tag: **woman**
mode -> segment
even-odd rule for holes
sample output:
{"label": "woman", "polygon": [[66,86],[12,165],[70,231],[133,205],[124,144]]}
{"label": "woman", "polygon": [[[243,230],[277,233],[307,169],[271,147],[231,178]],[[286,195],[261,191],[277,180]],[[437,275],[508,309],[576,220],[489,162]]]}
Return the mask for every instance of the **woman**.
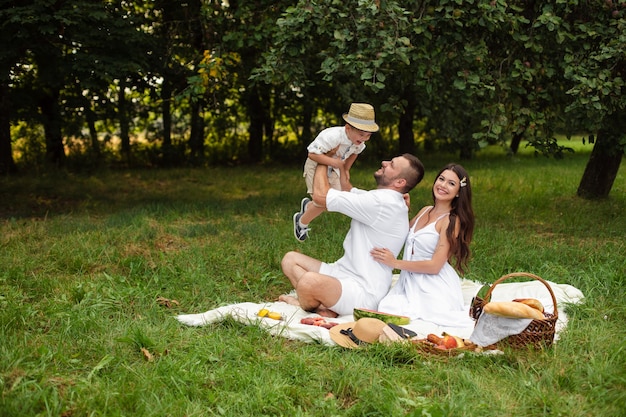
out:
{"label": "woman", "polygon": [[462,166],[455,164],[448,164],[437,175],[432,188],[432,193],[434,205],[425,207],[411,220],[408,234],[405,244],[403,260],[397,260],[390,251],[384,248],[375,248],[370,252],[376,261],[401,270],[400,278],[379,304],[378,310],[390,313],[409,316],[413,320],[419,319],[431,322],[441,326],[456,327],[474,326],[464,305],[459,276],[449,262],[453,257],[455,267],[464,274],[470,254],[469,246],[472,238],[474,226],[474,217],[471,200],[471,187],[468,174]]}

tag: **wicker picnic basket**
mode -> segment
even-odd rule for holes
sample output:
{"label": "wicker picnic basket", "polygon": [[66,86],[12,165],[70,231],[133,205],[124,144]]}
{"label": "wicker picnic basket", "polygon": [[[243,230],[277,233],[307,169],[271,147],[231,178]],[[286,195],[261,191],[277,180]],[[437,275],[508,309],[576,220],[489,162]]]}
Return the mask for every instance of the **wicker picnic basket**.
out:
{"label": "wicker picnic basket", "polygon": [[412,342],[414,347],[421,353],[438,356],[445,357],[453,357],[465,352],[478,352],[483,350],[476,345],[468,342],[468,344],[463,347],[459,348],[443,349],[437,347],[437,345],[431,342],[426,339],[413,339]]}
{"label": "wicker picnic basket", "polygon": [[529,346],[534,346],[535,348],[548,347],[553,343],[558,316],[557,303],[555,296],[548,282],[536,275],[530,273],[520,272],[506,274],[494,282],[489,288],[483,298],[476,296],[472,302],[469,313],[471,317],[477,321],[482,313],[483,308],[490,300],[492,292],[497,285],[510,278],[521,277],[531,278],[540,282],[546,287],[550,294],[553,302],[554,309],[553,313],[543,312],[546,318],[541,320],[532,320],[525,330],[518,334],[509,336],[495,344],[498,346],[506,345],[514,348],[523,348]]}

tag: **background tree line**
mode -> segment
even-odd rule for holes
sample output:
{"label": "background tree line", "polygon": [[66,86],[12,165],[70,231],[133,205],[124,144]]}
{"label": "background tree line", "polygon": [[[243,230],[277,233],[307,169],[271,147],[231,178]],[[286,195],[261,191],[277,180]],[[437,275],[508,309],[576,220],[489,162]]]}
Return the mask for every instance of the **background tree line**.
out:
{"label": "background tree line", "polygon": [[623,94],[626,56],[626,0],[451,0],[425,1],[364,0],[354,1],[189,0],[179,3],[166,1],[0,0],[0,154],[0,173],[14,173],[19,167],[49,170],[65,165],[94,166],[115,164],[166,166],[186,164],[245,163],[304,159],[304,148],[321,128],[337,122],[352,100],[374,103],[382,130],[367,156],[377,159],[395,152],[444,149],[458,152],[460,158],[469,158],[484,145],[500,143],[514,153],[523,142],[545,155],[559,157],[568,150],[556,141],[555,134],[578,134],[595,144],[577,194],[588,199],[608,196],[616,176],[626,147],[626,99]]}

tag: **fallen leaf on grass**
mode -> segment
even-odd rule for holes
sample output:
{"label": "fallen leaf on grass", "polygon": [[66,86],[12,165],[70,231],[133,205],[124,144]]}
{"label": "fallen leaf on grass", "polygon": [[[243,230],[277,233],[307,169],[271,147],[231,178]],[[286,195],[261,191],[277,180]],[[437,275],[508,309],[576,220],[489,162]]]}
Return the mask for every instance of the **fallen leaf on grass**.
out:
{"label": "fallen leaf on grass", "polygon": [[141,351],[144,357],[148,362],[152,362],[154,360],[154,356],[145,348],[143,348],[142,346]]}
{"label": "fallen leaf on grass", "polygon": [[181,304],[176,300],[172,300],[162,297],[158,297],[156,300],[158,304],[164,306],[168,308],[172,308],[175,304],[175,306],[179,306]]}

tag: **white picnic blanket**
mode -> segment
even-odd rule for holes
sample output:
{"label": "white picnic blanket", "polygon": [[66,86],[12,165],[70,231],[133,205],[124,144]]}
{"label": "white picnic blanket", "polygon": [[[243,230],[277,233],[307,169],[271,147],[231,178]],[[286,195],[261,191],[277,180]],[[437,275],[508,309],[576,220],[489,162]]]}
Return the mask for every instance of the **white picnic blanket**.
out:
{"label": "white picnic blanket", "polygon": [[[335,345],[330,336],[328,330],[322,327],[301,324],[301,319],[307,317],[320,317],[316,314],[307,312],[296,306],[277,301],[260,303],[247,302],[228,305],[213,309],[203,313],[178,315],[176,319],[182,323],[191,326],[201,326],[220,321],[229,316],[242,323],[258,325],[274,335],[307,342],[317,342],[328,345]],[[515,298],[535,298],[542,302],[547,312],[554,312],[553,301],[547,289],[540,281],[534,281],[515,283],[500,283],[493,290],[491,294],[491,301],[510,301]],[[567,304],[576,304],[581,302],[585,296],[580,290],[568,284],[558,284],[548,281],[557,301],[558,311],[558,318],[555,331],[558,340],[558,333],[567,325],[567,318],[564,309]],[[408,325],[403,326],[416,332],[419,337],[424,338],[430,333],[440,335],[444,332],[464,338],[469,338],[474,328],[473,326],[465,328],[452,328],[439,326],[429,322],[418,320],[414,320]],[[461,284],[466,308],[468,312],[472,299],[484,284],[464,279]],[[275,320],[268,318],[261,318],[256,314],[263,308],[282,314],[282,320]],[[353,315],[344,315],[327,321],[341,323],[354,321]]]}

